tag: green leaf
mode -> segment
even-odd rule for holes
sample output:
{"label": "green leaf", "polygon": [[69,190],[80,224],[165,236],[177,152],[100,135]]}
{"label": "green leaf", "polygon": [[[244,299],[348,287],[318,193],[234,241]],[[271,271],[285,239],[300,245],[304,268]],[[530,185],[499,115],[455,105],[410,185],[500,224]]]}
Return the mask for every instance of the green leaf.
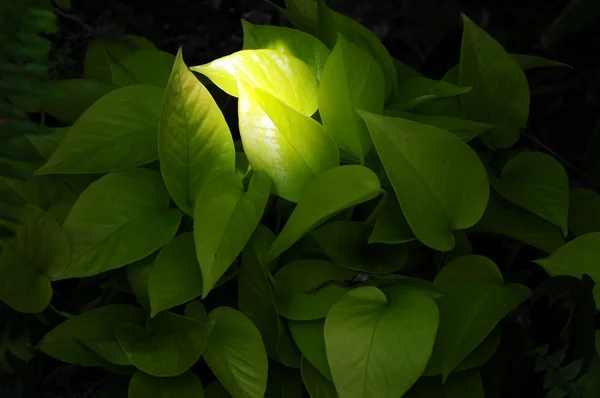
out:
{"label": "green leaf", "polygon": [[600,258],[600,232],[595,232],[582,235],[565,244],[545,258],[534,261],[543,267],[550,275],[569,275],[580,279],[584,274],[588,275],[595,281],[594,294],[597,308],[600,308],[600,269],[597,264]]}
{"label": "green leaf", "polygon": [[310,68],[301,60],[293,56],[278,51],[267,49],[260,49],[256,50],[242,50],[228,56],[223,57],[204,65],[189,68],[205,75],[215,84],[231,96],[239,97],[238,85],[242,84],[265,91],[290,107],[303,114],[310,116],[317,110],[317,78]]}
{"label": "green leaf", "polygon": [[519,153],[513,157],[504,165],[499,179],[491,179],[492,184],[500,194],[510,201],[524,208],[561,228],[565,237],[568,233],[569,187],[569,180],[565,169],[553,156],[540,152],[527,152]]}
{"label": "green leaf", "polygon": [[[398,59],[393,56],[393,60],[396,71],[398,86],[400,89],[404,84],[404,83],[413,78],[420,77],[424,77],[420,73],[413,68]],[[392,102],[398,102],[395,97]]]}
{"label": "green leaf", "polygon": [[54,0],[54,3],[60,8],[64,10],[70,10],[71,8],[71,0]]}
{"label": "green leaf", "polygon": [[566,67],[572,69],[574,69],[567,64],[560,62],[547,59],[538,56],[521,54],[511,54],[511,57],[518,63],[521,68],[525,71],[536,68],[545,67]]}
{"label": "green leaf", "polygon": [[126,267],[127,277],[131,290],[136,297],[138,302],[146,311],[150,311],[149,290],[149,282],[150,272],[153,265],[150,257],[131,264]]}
{"label": "green leaf", "polygon": [[69,79],[65,80],[53,81],[46,84],[44,92],[41,98],[41,110],[57,119],[61,122],[70,125],[74,123],[86,110],[102,97],[114,90],[116,86],[98,81],[87,79]]}
{"label": "green leaf", "polygon": [[437,380],[428,378],[418,383],[406,396],[406,398],[485,398],[484,390],[481,378],[478,373],[470,373],[466,372],[451,377],[446,383],[441,383]]}
{"label": "green leaf", "polygon": [[163,398],[167,397],[188,398],[204,398],[204,393],[201,381],[195,373],[189,371],[179,376],[168,378],[161,378],[153,377],[142,372],[138,371],[133,375],[129,385],[128,398]]}
{"label": "green leaf", "polygon": [[224,117],[210,93],[186,66],[179,49],[166,92],[159,124],[158,151],[161,171],[167,187],[176,204],[188,214],[193,214],[193,208],[199,192],[211,177],[221,172],[235,170],[235,155],[232,136]]}
{"label": "green leaf", "polygon": [[405,81],[395,99],[395,104],[389,105],[389,108],[401,110],[406,110],[411,109],[425,103],[431,102],[443,98],[458,96],[471,91],[472,87],[462,87],[440,80],[435,80],[422,77],[414,77]]}
{"label": "green leaf", "polygon": [[258,228],[244,249],[238,282],[238,309],[251,320],[260,332],[266,348],[267,354],[287,366],[298,367],[300,358],[298,350],[295,348],[288,331],[280,320],[272,285],[272,277],[263,261],[267,248],[262,244],[261,239],[264,235],[263,229]]}
{"label": "green leaf", "polygon": [[340,149],[362,162],[372,146],[367,129],[360,117],[355,113],[354,109],[363,109],[376,113],[383,113],[385,82],[381,69],[374,59],[367,53],[347,40],[344,36],[340,35],[335,46],[326,63],[321,79],[318,96],[319,110],[323,125],[336,141]]}
{"label": "green leaf", "polygon": [[108,354],[112,353],[114,361],[120,362],[126,356],[122,351],[115,335],[115,327],[127,323],[143,326],[146,316],[141,308],[130,305],[116,305],[112,304],[86,311],[63,322],[46,334],[36,348],[47,355],[64,362],[85,366],[98,366],[102,363],[102,359],[86,348],[80,343],[88,343],[95,346],[98,350]]}
{"label": "green leaf", "polygon": [[500,44],[474,23],[466,16],[462,14],[464,25],[459,72],[459,85],[464,86],[473,86],[472,91],[460,97],[468,119],[496,125],[494,129],[483,134],[479,137],[489,147],[495,149],[510,147],[518,141],[520,128],[525,127],[528,119],[530,97],[527,79],[519,64],[504,49]]}
{"label": "green leaf", "polygon": [[157,132],[160,112],[164,95],[164,89],[144,84],[122,88],[107,94],[88,108],[63,137],[56,150],[44,165],[38,170],[36,174],[69,174],[102,173],[136,167],[158,159],[157,146],[158,136]]}
{"label": "green leaf", "polygon": [[381,290],[371,286],[358,288],[346,294],[330,309],[325,322],[325,340],[328,359],[335,386],[341,398],[360,397],[381,397],[402,396],[420,377],[432,352],[439,318],[438,310],[434,300],[426,293],[414,290],[396,294],[388,299]]}
{"label": "green leaf", "polygon": [[120,61],[119,64],[134,77],[137,83],[166,88],[176,58],[171,54],[163,51],[151,50],[145,50],[143,51],[137,51]]}
{"label": "green leaf", "polygon": [[371,224],[356,222],[339,221],[328,223],[311,233],[323,251],[334,263],[353,270],[379,274],[391,273],[402,269],[408,261],[408,247],[403,245],[368,244],[367,240],[372,230]]}
{"label": "green leaf", "polygon": [[11,208],[12,213],[21,223],[15,227],[16,236],[0,239],[0,300],[15,310],[25,313],[35,313],[42,312],[50,303],[52,295],[52,289],[49,278],[59,274],[68,266],[70,258],[69,242],[66,233],[51,216],[34,205],[27,205]]}
{"label": "green leaf", "polygon": [[35,148],[42,157],[43,159],[47,160],[52,154],[56,149],[60,141],[69,129],[68,127],[64,127],[60,128],[53,128],[51,133],[47,134],[28,134],[24,135],[26,138]]}
{"label": "green leaf", "polygon": [[273,179],[273,193],[285,199],[296,202],[301,194],[307,181],[314,176],[339,164],[339,152],[334,140],[317,121],[296,111],[265,91],[240,84],[239,115],[240,133],[245,153],[253,170],[264,170]]}
{"label": "green leaf", "polygon": [[305,387],[308,391],[311,398],[337,398],[338,396],[333,383],[325,378],[310,362],[303,358],[301,365],[302,377]]}
{"label": "green leaf", "polygon": [[205,322],[208,320],[208,316],[207,311],[204,305],[200,301],[196,300],[191,300],[185,307],[185,315],[201,322]]}
{"label": "green leaf", "polygon": [[478,223],[468,231],[473,232],[504,236],[509,237],[530,245],[546,252],[551,253],[559,247],[564,244],[564,238],[559,227],[556,226],[536,215],[510,202],[502,197],[494,191],[491,191],[489,202],[484,214]]}
{"label": "green leaf", "polygon": [[569,206],[569,217],[568,224],[569,228],[574,234],[578,236],[593,232],[600,232],[600,195],[595,191],[585,188],[572,188],[570,191]]}
{"label": "green leaf", "polygon": [[[137,50],[156,50],[156,47],[151,42],[144,38],[138,36],[126,35],[125,40],[119,39],[99,39],[91,42],[86,53],[84,61],[84,70],[83,74],[86,78],[99,80],[108,83],[112,83],[113,79],[113,70],[111,67],[111,62],[118,62],[131,55]],[[129,46],[134,44],[135,48]]]}
{"label": "green leaf", "polygon": [[324,0],[317,0],[317,25],[318,37],[322,42],[326,44],[328,48],[333,49],[337,41],[338,37],[336,23],[333,14],[329,8]]}
{"label": "green leaf", "polygon": [[379,195],[381,189],[379,180],[374,172],[365,167],[357,165],[345,165],[330,169],[317,175],[308,182],[298,203],[281,232],[273,243],[267,255],[267,261],[273,259],[285,251],[312,229],[330,217],[343,210],[372,199]]}
{"label": "green leaf", "polygon": [[468,142],[483,133],[493,128],[495,126],[489,124],[481,123],[456,117],[432,115],[426,115],[406,112],[387,108],[383,115],[387,116],[406,119],[415,122],[435,127],[452,133],[462,140]]}
{"label": "green leaf", "polygon": [[436,339],[435,350],[441,360],[443,380],[472,352],[477,348],[492,331],[501,319],[531,295],[531,291],[525,286],[514,284],[504,284],[502,275],[496,264],[489,259],[479,255],[465,255],[457,258],[445,266],[435,278],[434,284],[446,295],[437,300],[440,311],[440,323]]}
{"label": "green leaf", "polygon": [[302,366],[306,363],[310,363],[313,368],[323,376],[326,380],[331,381],[332,377],[327,358],[325,345],[324,330],[325,320],[323,319],[308,321],[287,321],[294,340],[303,355],[302,360]]}
{"label": "green leaf", "polygon": [[240,312],[228,307],[217,307],[209,313],[209,321],[215,322],[215,326],[204,351],[203,357],[213,373],[221,383],[234,398],[263,398],[266,390],[268,363],[266,352],[259,331],[249,319]]}
{"label": "green leaf", "polygon": [[356,271],[349,270],[327,261],[306,259],[294,261],[282,267],[274,276],[276,298],[278,311],[283,317],[293,320],[303,321],[324,318],[332,305],[352,288],[332,283],[314,292],[312,291],[325,282],[333,280],[340,281],[350,280],[356,275]]}
{"label": "green leaf", "polygon": [[328,48],[320,41],[311,35],[298,30],[285,27],[262,25],[254,25],[247,21],[242,19],[242,24],[244,36],[244,50],[261,49],[267,49],[281,52],[299,59],[309,66],[319,81],[320,80],[323,69],[330,52]]}
{"label": "green leaf", "polygon": [[80,196],[63,224],[71,242],[71,263],[59,279],[88,277],[138,261],[162,247],[172,239],[178,229],[182,215],[178,209],[168,209],[169,197],[159,173],[145,169],[131,169],[124,171],[111,173],[94,182]]}
{"label": "green leaf", "polygon": [[203,282],[196,254],[193,231],[179,235],[162,248],[152,266],[149,277],[148,288],[151,312],[151,318],[160,312],[185,303],[201,295]]}
{"label": "green leaf", "polygon": [[219,174],[208,182],[200,192],[196,202],[194,218],[194,236],[198,262],[201,270],[203,279],[202,298],[206,297],[211,290],[241,252],[262,218],[271,190],[271,180],[265,173],[255,172],[252,177],[246,193],[242,183],[233,171]]}
{"label": "green leaf", "polygon": [[391,118],[360,111],[361,115],[366,122],[386,172],[393,186],[401,208],[406,219],[416,237],[427,246],[440,251],[450,251],[455,243],[452,230],[466,229],[477,223],[485,211],[489,195],[489,184],[486,171],[475,151],[453,134],[437,128],[398,118]]}
{"label": "green leaf", "polygon": [[416,239],[401,209],[396,196],[392,195],[386,194],[382,200],[384,201],[379,214],[374,225],[373,230],[367,242],[371,244],[379,243],[388,244],[395,244],[411,242]]}
{"label": "green leaf", "polygon": [[162,312],[150,320],[147,329],[139,325],[129,324],[117,325],[116,332],[117,339],[123,350],[131,362],[136,368],[149,375],[157,377],[172,377],[181,375],[190,369],[199,359],[205,349],[209,336],[215,325],[213,321],[202,323],[194,319],[168,312]]}

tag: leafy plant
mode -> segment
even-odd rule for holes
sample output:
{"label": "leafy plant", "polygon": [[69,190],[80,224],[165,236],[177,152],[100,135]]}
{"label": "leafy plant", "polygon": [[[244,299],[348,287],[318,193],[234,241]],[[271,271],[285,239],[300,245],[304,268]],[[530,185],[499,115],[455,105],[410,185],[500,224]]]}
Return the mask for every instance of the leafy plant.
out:
{"label": "leafy plant", "polygon": [[[34,346],[36,354],[84,368],[96,367],[126,380],[130,398],[159,396],[198,397],[358,397],[500,396],[499,381],[489,377],[511,369],[505,353],[520,352],[525,375],[544,375],[538,387],[548,397],[596,397],[599,391],[597,339],[593,319],[600,302],[597,263],[600,259],[600,225],[594,215],[600,198],[594,190],[571,189],[566,169],[552,156],[522,147],[520,137],[529,117],[529,89],[525,70],[564,64],[510,53],[465,15],[460,63],[440,81],[426,78],[391,56],[370,30],[329,8],[323,0],[289,0],[281,11],[296,28],[244,24],[244,49],[204,65],[187,67],[182,49],[173,57],[136,36],[137,50],[119,41],[97,40],[88,47],[83,78],[54,82],[32,113],[43,111],[59,125],[50,136],[14,144],[31,146],[38,157],[34,182],[7,186],[26,202],[16,236],[3,242],[0,258],[0,300],[24,319],[37,319],[34,337],[7,326],[0,348],[18,356],[20,345]],[[238,100],[238,129],[224,117],[214,96],[221,90]],[[539,334],[543,322],[555,322],[557,334]],[[536,278],[518,273],[522,265],[536,271]]]}

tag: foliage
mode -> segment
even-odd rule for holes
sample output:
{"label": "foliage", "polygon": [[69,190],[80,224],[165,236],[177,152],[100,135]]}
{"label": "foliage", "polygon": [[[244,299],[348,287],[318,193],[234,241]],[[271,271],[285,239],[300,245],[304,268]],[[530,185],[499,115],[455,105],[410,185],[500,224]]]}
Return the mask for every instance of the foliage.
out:
{"label": "foliage", "polygon": [[[525,70],[535,67],[562,67],[560,63],[510,53],[465,15],[460,63],[440,81],[424,77],[392,57],[374,34],[358,23],[330,9],[323,0],[288,0],[280,10],[296,27],[255,26],[243,20],[244,49],[204,65],[187,66],[182,48],[175,56],[161,52],[143,38],[127,37],[138,44],[135,50],[118,40],[99,39],[88,47],[83,78],[53,82],[43,95],[28,97],[33,115],[41,111],[56,124],[51,135],[10,141],[36,158],[25,165],[37,175],[30,183],[0,182],[25,202],[15,237],[3,241],[0,259],[0,299],[14,320],[2,328],[0,364],[4,373],[18,374],[14,358],[25,362],[41,357],[87,369],[95,367],[126,381],[129,398],[160,396],[257,398],[268,397],[470,397],[500,396],[500,386],[513,365],[506,353],[519,352],[523,359],[515,364],[526,376],[541,375],[540,388],[547,397],[598,397],[599,363],[593,319],[599,305],[600,226],[597,215],[598,192],[571,188],[567,172],[553,156],[516,146],[529,117],[529,89]],[[239,136],[213,97],[221,90],[237,99]],[[537,278],[522,277],[514,268],[521,262],[536,270]],[[545,323],[553,326],[548,334],[540,329]]]}

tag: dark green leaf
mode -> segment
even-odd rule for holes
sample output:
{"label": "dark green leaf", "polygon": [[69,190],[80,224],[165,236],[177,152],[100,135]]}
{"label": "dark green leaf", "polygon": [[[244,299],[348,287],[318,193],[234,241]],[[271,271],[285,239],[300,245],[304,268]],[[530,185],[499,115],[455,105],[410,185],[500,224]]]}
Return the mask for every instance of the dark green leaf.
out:
{"label": "dark green leaf", "polygon": [[569,228],[574,234],[578,236],[593,232],[600,232],[600,195],[595,191],[585,188],[572,188],[570,191],[569,206],[569,210],[568,214],[569,218],[568,223]]}
{"label": "dark green leaf", "polygon": [[128,394],[128,398],[163,398],[167,397],[180,398],[204,398],[204,393],[201,381],[193,372],[189,371],[179,376],[167,378],[159,378],[150,376],[137,370],[130,382]]}

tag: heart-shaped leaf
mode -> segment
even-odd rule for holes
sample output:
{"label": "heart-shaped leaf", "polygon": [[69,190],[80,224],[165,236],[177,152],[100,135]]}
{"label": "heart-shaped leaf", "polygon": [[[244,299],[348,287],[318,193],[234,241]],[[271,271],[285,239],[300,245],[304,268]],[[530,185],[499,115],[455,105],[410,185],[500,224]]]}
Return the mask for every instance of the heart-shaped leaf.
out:
{"label": "heart-shaped leaf", "polygon": [[439,319],[438,309],[433,298],[426,293],[414,290],[396,294],[389,298],[380,290],[374,287],[360,287],[346,294],[330,309],[325,322],[325,340],[328,359],[335,386],[340,398],[361,397],[379,397],[402,396],[417,380],[424,370],[432,351]]}
{"label": "heart-shaped leaf", "polygon": [[404,215],[416,237],[426,245],[440,251],[450,251],[455,243],[452,230],[466,229],[477,223],[485,211],[489,196],[489,184],[486,171],[475,151],[453,134],[433,127],[398,118],[392,118],[361,111],[360,114],[366,122],[388,177],[392,184]]}
{"label": "heart-shaped leaf", "polygon": [[159,124],[158,153],[162,175],[170,194],[179,207],[189,214],[193,214],[193,209],[197,195],[210,178],[221,172],[235,170],[235,155],[233,141],[229,128],[219,108],[209,92],[188,69],[183,60],[181,48],[178,52],[166,91]]}
{"label": "heart-shaped leaf", "polygon": [[202,383],[196,374],[190,371],[179,376],[167,378],[162,377],[160,378],[151,376],[139,371],[137,371],[133,376],[129,384],[128,395],[129,398],[162,398],[166,397],[189,398],[204,398],[204,393]]}

